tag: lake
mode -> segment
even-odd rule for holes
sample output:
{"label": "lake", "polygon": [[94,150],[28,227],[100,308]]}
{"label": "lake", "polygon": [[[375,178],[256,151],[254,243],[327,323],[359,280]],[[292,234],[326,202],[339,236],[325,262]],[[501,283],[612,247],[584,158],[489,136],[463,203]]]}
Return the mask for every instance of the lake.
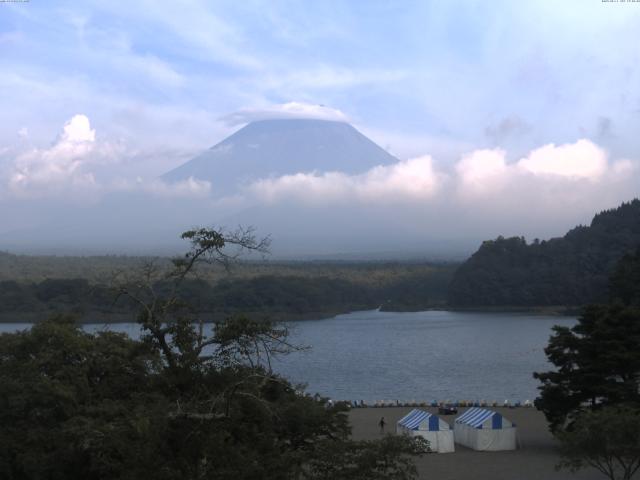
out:
{"label": "lake", "polygon": [[[310,350],[296,353],[275,361],[273,368],[294,382],[306,381],[307,391],[342,400],[431,401],[463,400],[516,401],[531,400],[537,396],[537,382],[532,377],[532,372],[550,369],[543,350],[548,341],[553,325],[571,326],[576,322],[575,318],[508,313],[485,313],[434,311],[406,313],[368,311],[345,314],[322,320],[288,322],[293,343],[312,346]],[[107,328],[137,337],[140,330],[136,324],[114,324],[109,326],[85,325],[89,331]],[[29,326],[25,324],[0,324],[0,331],[13,331]]]}

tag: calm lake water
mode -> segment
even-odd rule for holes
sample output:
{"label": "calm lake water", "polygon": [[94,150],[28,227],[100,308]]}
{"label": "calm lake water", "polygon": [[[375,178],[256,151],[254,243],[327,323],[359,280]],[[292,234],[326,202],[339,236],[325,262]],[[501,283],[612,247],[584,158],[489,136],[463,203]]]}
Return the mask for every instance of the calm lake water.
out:
{"label": "calm lake water", "polygon": [[[307,391],[337,399],[374,401],[378,400],[423,401],[470,400],[523,401],[537,397],[537,383],[532,377],[532,372],[549,369],[543,350],[547,343],[553,324],[571,326],[576,322],[574,318],[505,313],[482,313],[435,311],[404,313],[367,311],[347,314],[324,320],[289,322],[292,342],[312,346],[310,350],[293,354],[274,362],[274,369],[294,382],[307,382]],[[100,325],[86,325],[86,329],[91,331],[107,328],[137,337],[140,329],[137,324],[115,324],[107,327]],[[0,331],[15,331],[29,326],[24,324],[0,324]]]}

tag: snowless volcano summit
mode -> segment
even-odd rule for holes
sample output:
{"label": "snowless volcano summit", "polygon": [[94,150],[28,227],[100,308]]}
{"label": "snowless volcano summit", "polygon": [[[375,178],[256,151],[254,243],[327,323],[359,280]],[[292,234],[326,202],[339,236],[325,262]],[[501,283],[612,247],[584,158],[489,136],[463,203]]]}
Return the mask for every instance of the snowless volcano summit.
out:
{"label": "snowless volcano summit", "polygon": [[351,174],[364,172],[375,166],[396,163],[398,160],[366,137],[348,123],[313,119],[272,119],[252,122],[203,153],[162,176],[163,180],[170,182],[185,180],[190,177],[210,182],[214,196],[234,194],[238,188],[261,179],[303,172],[316,171],[320,172],[339,171]]}

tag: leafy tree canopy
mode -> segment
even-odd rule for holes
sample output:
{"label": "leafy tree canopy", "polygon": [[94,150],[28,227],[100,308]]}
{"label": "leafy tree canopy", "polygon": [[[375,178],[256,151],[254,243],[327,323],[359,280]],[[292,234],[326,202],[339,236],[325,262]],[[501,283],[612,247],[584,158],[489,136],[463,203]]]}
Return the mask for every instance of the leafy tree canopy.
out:
{"label": "leafy tree canopy", "polygon": [[619,261],[611,279],[610,286],[610,297],[613,302],[620,302],[627,305],[640,306],[640,246],[634,254],[627,254]]}
{"label": "leafy tree canopy", "polygon": [[529,244],[522,237],[504,238],[484,242],[478,250],[456,272],[450,285],[448,298],[450,304],[460,306],[539,306],[550,305],[581,306],[591,303],[607,301],[607,287],[610,276],[621,257],[636,250],[640,245],[640,200],[635,199],[616,208],[596,214],[589,226],[578,226],[561,238],[553,238],[547,241],[535,241]]}
{"label": "leafy tree canopy", "polygon": [[613,302],[607,305],[592,305],[587,307],[576,325],[571,328],[556,326],[545,352],[548,358],[558,369],[533,375],[542,382],[541,395],[536,404],[545,414],[556,437],[561,441],[563,458],[558,468],[567,468],[574,471],[589,466],[595,468],[612,480],[631,478],[640,466],[640,309],[637,303],[637,280],[640,276],[640,251],[635,255],[627,255],[620,260],[611,279],[610,291]]}
{"label": "leafy tree canopy", "polygon": [[566,468],[574,472],[588,466],[595,468],[611,480],[630,480],[640,467],[640,410],[621,407],[607,407],[600,410],[586,412],[576,421],[571,431],[559,433],[562,447],[562,461],[558,468]]}
{"label": "leafy tree canopy", "polygon": [[[291,353],[299,348],[287,342],[287,329],[267,322],[257,322],[242,316],[220,322],[208,338],[201,325],[193,321],[189,305],[180,298],[180,286],[201,262],[229,262],[242,249],[265,251],[266,243],[255,238],[250,230],[227,233],[197,229],[184,235],[193,248],[183,257],[175,260],[173,271],[157,271],[151,263],[137,273],[124,272],[117,288],[121,296],[139,305],[139,321],[144,334],[139,342],[113,332],[86,333],[69,317],[58,317],[35,325],[30,331],[0,335],[0,477],[7,480],[126,479],[152,478],[161,480],[215,478],[252,479],[388,478],[401,480],[415,478],[416,470],[410,459],[421,447],[409,438],[387,438],[374,442],[352,442],[344,404],[331,405],[305,394],[270,369],[271,355]],[[158,291],[158,279],[170,286]]]}
{"label": "leafy tree canopy", "polygon": [[639,382],[640,378],[640,309],[618,305],[588,306],[576,325],[572,328],[556,326],[545,352],[551,363],[556,366],[556,370],[534,374],[542,383],[540,390],[541,394],[536,404],[545,414],[553,430],[563,427],[577,417],[584,410],[602,405],[628,403],[640,406]]}

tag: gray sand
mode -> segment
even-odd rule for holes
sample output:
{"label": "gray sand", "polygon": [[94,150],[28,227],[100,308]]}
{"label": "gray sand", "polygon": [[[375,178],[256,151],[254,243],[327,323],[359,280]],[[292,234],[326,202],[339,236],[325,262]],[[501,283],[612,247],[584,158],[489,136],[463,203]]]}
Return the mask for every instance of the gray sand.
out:
{"label": "gray sand", "polygon": [[[604,480],[604,476],[594,469],[584,470],[576,474],[565,471],[555,472],[554,467],[559,459],[554,439],[548,431],[546,421],[542,413],[533,408],[493,408],[517,425],[520,449],[515,451],[495,452],[477,452],[456,444],[456,453],[423,455],[416,462],[421,479],[440,480],[463,480],[467,479],[490,480],[543,480],[547,479]],[[387,423],[386,431],[394,434],[396,422],[412,409],[408,407],[387,407],[355,409],[349,413],[354,439],[371,439],[380,438],[378,422],[383,415]],[[455,416],[442,416],[451,426]],[[433,413],[437,413],[437,409],[423,408]],[[459,414],[466,410],[461,408]]]}

